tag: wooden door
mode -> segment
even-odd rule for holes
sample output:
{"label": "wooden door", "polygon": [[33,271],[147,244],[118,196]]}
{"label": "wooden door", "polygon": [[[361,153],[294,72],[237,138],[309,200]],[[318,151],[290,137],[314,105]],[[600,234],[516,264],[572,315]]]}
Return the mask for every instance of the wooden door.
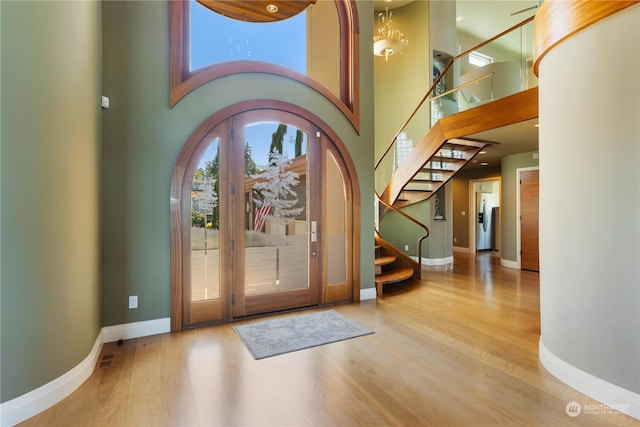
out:
{"label": "wooden door", "polygon": [[[174,167],[171,189],[171,329],[175,330],[249,315],[355,299],[354,281],[359,275],[359,258],[354,242],[358,242],[359,230],[353,219],[360,216],[355,202],[353,180],[357,180],[352,162],[343,156],[346,150],[332,132],[323,131],[308,118],[279,109],[257,108],[240,113],[233,111],[223,119],[214,114],[196,130],[185,144]],[[287,130],[278,145],[283,172],[294,174],[296,179],[272,178],[271,169],[272,136],[286,126]],[[289,197],[299,200],[288,208],[288,214],[275,215],[275,207],[284,204],[283,198],[268,195],[280,186]],[[270,200],[271,210],[262,203]],[[259,183],[274,183],[265,187]]]}
{"label": "wooden door", "polygon": [[539,170],[531,170],[520,172],[520,192],[521,234],[520,238],[521,244],[521,269],[535,271],[539,271]]}
{"label": "wooden door", "polygon": [[317,129],[308,122],[283,112],[254,111],[241,114],[233,119],[234,138],[233,145],[235,154],[233,158],[234,216],[235,228],[231,230],[235,265],[233,284],[233,316],[237,317],[315,305],[319,303],[320,288],[321,238],[318,227],[322,217],[319,167],[321,160],[318,155],[321,147]]}

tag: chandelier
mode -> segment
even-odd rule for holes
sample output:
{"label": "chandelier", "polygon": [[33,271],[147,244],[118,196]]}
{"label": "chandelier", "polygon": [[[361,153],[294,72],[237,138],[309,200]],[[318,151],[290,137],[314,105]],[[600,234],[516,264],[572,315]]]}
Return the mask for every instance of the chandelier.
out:
{"label": "chandelier", "polygon": [[408,41],[402,32],[393,26],[391,18],[393,13],[389,11],[388,3],[392,0],[384,0],[387,4],[385,7],[385,13],[379,13],[378,18],[378,24],[377,35],[374,35],[374,54],[378,56],[384,56],[387,62],[389,56],[397,53],[401,53],[403,48],[408,45]]}

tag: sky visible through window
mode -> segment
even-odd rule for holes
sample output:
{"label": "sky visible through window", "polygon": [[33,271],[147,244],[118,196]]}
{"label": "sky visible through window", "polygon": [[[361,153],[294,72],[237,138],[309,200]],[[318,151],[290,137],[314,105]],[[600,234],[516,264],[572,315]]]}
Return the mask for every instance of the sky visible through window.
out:
{"label": "sky visible through window", "polygon": [[[272,138],[272,134],[278,127],[278,122],[264,122],[245,127],[245,141],[249,142],[252,149],[252,157],[259,169],[263,169],[268,163],[269,158],[268,153]],[[295,153],[295,144],[296,128],[292,126],[288,126],[286,136],[285,134],[283,145],[283,153],[287,158],[292,159]],[[207,161],[211,160],[215,157],[217,149],[217,144],[211,144],[202,157],[198,166],[203,169]],[[306,154],[308,136],[305,132],[302,147],[302,154]]]}
{"label": "sky visible through window", "polygon": [[190,0],[190,70],[196,70],[209,64],[239,60],[251,60],[272,62],[289,68],[306,75],[306,11],[288,19],[271,23],[250,23],[227,18],[212,11],[193,0]]}
{"label": "sky visible through window", "polygon": [[[190,70],[196,70],[208,65],[231,61],[248,60],[271,62],[294,70],[302,74],[306,74],[306,11],[291,18],[271,23],[254,23],[244,22],[224,17],[191,0],[190,5]],[[258,167],[264,167],[268,162],[268,153],[272,134],[277,128],[278,122],[256,124],[245,129],[245,138],[252,148],[252,156]],[[290,126],[283,142],[285,154],[291,159],[294,155],[294,146],[288,142],[295,140],[295,129]],[[204,163],[214,157],[217,147],[214,143],[202,157],[199,167],[204,167]],[[306,153],[306,134],[302,152]]]}

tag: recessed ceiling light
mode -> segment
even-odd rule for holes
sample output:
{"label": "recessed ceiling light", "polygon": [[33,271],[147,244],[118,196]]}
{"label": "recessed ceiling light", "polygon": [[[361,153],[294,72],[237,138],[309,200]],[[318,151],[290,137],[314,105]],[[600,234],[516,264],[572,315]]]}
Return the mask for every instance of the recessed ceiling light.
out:
{"label": "recessed ceiling light", "polygon": [[486,151],[480,151],[479,154],[486,154]]}
{"label": "recessed ceiling light", "polygon": [[488,164],[488,162],[481,162],[481,166],[487,166]]}
{"label": "recessed ceiling light", "polygon": [[266,10],[271,13],[275,13],[278,12],[279,9],[277,5],[273,4],[269,4],[266,6]]}

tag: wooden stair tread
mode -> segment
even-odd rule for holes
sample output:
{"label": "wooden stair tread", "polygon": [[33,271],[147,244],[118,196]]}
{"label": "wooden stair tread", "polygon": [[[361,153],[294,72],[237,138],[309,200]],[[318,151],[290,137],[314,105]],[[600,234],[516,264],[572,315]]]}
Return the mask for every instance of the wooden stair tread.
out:
{"label": "wooden stair tread", "polygon": [[396,261],[398,257],[392,256],[380,256],[382,257],[375,258],[375,265],[377,266],[381,266],[390,264]]}
{"label": "wooden stair tread", "polygon": [[444,180],[436,179],[431,179],[415,178],[417,179],[413,179],[408,183],[442,183],[443,181]]}
{"label": "wooden stair tread", "polygon": [[393,283],[401,281],[408,279],[412,277],[414,273],[414,268],[397,268],[392,270],[387,271],[375,276],[375,282],[377,285],[381,285]]}
{"label": "wooden stair tread", "polygon": [[445,161],[448,162],[465,162],[468,160],[464,158],[452,157],[443,156],[435,155],[429,160]]}
{"label": "wooden stair tread", "polygon": [[418,172],[421,173],[429,174],[432,173],[455,173],[456,171],[457,170],[440,168],[431,166],[432,167],[424,167]]}

